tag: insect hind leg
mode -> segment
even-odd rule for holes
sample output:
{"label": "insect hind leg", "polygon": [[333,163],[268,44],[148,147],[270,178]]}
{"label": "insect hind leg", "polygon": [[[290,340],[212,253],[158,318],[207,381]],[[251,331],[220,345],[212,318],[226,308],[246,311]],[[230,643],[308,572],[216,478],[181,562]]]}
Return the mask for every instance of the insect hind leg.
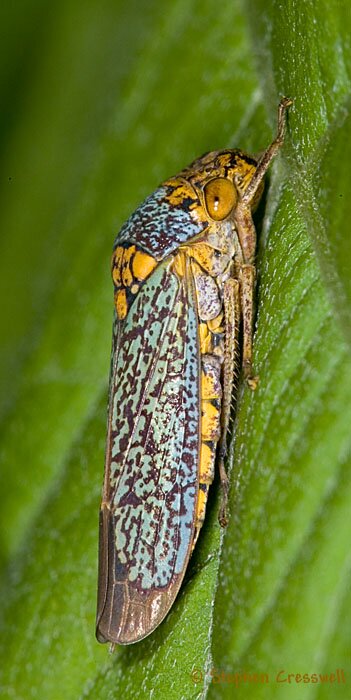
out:
{"label": "insect hind leg", "polygon": [[225,347],[222,376],[223,386],[223,395],[221,421],[221,438],[219,443],[218,456],[218,466],[222,492],[222,497],[219,515],[219,522],[222,527],[227,526],[227,511],[229,484],[228,476],[225,467],[225,460],[227,453],[227,441],[230,418],[232,397],[235,380],[235,371],[237,366],[238,352],[238,340],[240,321],[240,300],[239,281],[233,278],[229,278],[224,284],[223,296],[224,304],[225,330]]}

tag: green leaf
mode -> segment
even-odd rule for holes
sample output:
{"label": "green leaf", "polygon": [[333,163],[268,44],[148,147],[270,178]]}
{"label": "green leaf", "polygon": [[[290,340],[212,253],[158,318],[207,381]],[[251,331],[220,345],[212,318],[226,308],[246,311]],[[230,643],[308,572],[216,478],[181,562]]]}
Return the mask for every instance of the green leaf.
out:
{"label": "green leaf", "polygon": [[[287,94],[295,99],[289,118],[290,137],[285,150],[286,161],[276,172],[269,196],[267,214],[259,257],[258,315],[255,354],[261,385],[253,397],[244,390],[237,417],[234,451],[232,518],[225,537],[214,616],[213,648],[214,668],[237,674],[251,673],[251,678],[242,676],[212,684],[209,697],[231,697],[234,688],[237,698],[279,698],[288,684],[288,674],[327,674],[348,666],[349,648],[350,567],[348,521],[351,493],[350,473],[351,375],[350,348],[350,276],[351,248],[348,228],[350,201],[347,192],[350,139],[350,72],[349,37],[351,17],[342,2],[297,3],[249,2],[248,14],[260,75],[267,94]],[[311,698],[348,697],[346,685],[315,684],[290,676],[289,696]]]}
{"label": "green leaf", "polygon": [[[0,685],[2,698],[161,698],[282,696],[274,674],[283,668],[287,673],[323,673],[346,667],[350,593],[347,519],[350,505],[349,446],[351,367],[349,196],[347,187],[350,156],[350,12],[343,0],[276,3],[250,0],[243,11],[240,1],[179,0],[167,6],[155,0],[46,3],[28,0],[2,9],[4,34],[0,80],[4,106],[0,121],[4,157],[1,184],[0,296],[4,301],[1,353],[1,592],[2,596]],[[255,354],[260,384],[255,394],[241,386],[233,446],[231,517],[220,558],[217,483],[210,498],[208,517],[179,596],[169,616],[149,639],[110,655],[94,638],[96,592],[97,518],[102,478],[112,309],[109,263],[114,233],[146,194],[201,153],[230,145],[257,152],[268,144],[275,125],[277,101],[282,93],[293,97],[286,147],[275,167],[264,210],[259,211],[258,308]],[[347,697],[347,685],[291,684],[288,693],[299,698]],[[211,684],[213,668],[227,672],[267,673],[269,684],[243,682],[236,688],[229,676]]]}

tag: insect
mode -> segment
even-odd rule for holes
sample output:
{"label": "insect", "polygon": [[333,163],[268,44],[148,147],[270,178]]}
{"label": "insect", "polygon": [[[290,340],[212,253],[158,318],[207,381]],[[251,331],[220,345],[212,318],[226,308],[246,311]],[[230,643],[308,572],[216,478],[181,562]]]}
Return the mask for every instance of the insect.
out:
{"label": "insect", "polygon": [[[241,361],[244,378],[253,390],[257,384],[252,365],[252,349],[256,235],[252,214],[262,194],[267,168],[283,143],[287,109],[293,101],[283,97],[278,108],[277,136],[258,161],[240,150],[230,149],[208,153],[168,180],[146,199],[123,226],[115,241],[112,263],[115,310],[109,396],[108,428],[104,484],[100,515],[100,530],[97,637],[100,642],[129,644],[145,638],[159,625],[173,604],[204,520],[208,492],[217,463],[222,487],[222,503],[219,515],[221,526],[226,524],[228,479],[225,468],[226,445],[235,372]],[[239,332],[242,340],[239,352]]]}

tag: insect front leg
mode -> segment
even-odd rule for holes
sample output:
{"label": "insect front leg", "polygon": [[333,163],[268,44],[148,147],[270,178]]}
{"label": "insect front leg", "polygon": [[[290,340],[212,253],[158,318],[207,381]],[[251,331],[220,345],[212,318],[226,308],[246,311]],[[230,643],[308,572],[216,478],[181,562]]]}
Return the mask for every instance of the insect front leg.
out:
{"label": "insect front leg", "polygon": [[293,104],[293,99],[285,97],[281,99],[278,108],[278,125],[276,137],[260,158],[254,175],[241,198],[242,204],[249,205],[254,199],[256,193],[261,184],[271,162],[277,154],[283,144],[286,130],[286,116],[288,108]]}
{"label": "insect front leg", "polygon": [[289,98],[283,98],[280,102],[278,109],[278,127],[276,137],[263,154],[259,162],[252,178],[245,190],[240,196],[235,212],[235,222],[243,256],[243,263],[240,268],[240,296],[243,321],[243,352],[242,363],[244,375],[250,388],[255,389],[258,383],[258,377],[254,376],[252,366],[253,309],[254,304],[255,272],[254,262],[256,249],[256,233],[252,217],[252,209],[255,204],[255,199],[263,185],[264,176],[271,162],[283,144],[286,128],[286,114],[293,101]]}
{"label": "insect front leg", "polygon": [[243,322],[242,326],[243,340],[242,363],[243,372],[248,384],[251,389],[256,389],[258,382],[258,377],[254,376],[252,364],[253,364],[253,354],[252,350],[253,336],[254,304],[254,296],[256,272],[254,263],[256,247],[256,234],[251,211],[248,207],[240,202],[235,213],[235,222],[243,253],[243,262],[238,265],[238,273],[240,285],[240,306]]}
{"label": "insect front leg", "polygon": [[219,515],[219,522],[222,527],[227,526],[227,510],[229,483],[227,472],[224,464],[227,453],[227,439],[229,426],[231,407],[238,357],[238,340],[240,320],[240,302],[239,281],[233,278],[224,281],[223,294],[225,325],[225,343],[223,367],[223,393],[221,419],[221,435],[218,452],[218,465],[222,491],[222,497]]}

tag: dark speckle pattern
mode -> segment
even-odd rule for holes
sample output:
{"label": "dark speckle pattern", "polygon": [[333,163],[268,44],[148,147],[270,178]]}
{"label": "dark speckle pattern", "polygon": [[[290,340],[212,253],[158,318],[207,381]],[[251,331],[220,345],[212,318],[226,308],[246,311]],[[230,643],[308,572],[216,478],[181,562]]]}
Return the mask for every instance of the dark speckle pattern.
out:
{"label": "dark speckle pattern", "polygon": [[205,229],[208,224],[200,221],[196,216],[195,212],[190,210],[186,199],[181,205],[175,206],[168,199],[171,195],[174,188],[170,185],[160,187],[141,204],[122,227],[115,241],[115,247],[125,241],[136,243],[159,260],[163,259],[178,248],[180,244],[192,238]]}
{"label": "dark speckle pattern", "polygon": [[191,546],[198,482],[198,429],[199,417],[197,321],[194,305],[189,295],[189,289],[168,270],[169,265],[164,262],[144,285],[129,314],[119,341],[118,361],[115,370],[116,384],[112,384],[111,480],[115,494],[112,500],[115,523],[115,540],[118,558],[126,567],[130,584],[139,590],[168,586],[174,576],[182,571]]}
{"label": "dark speckle pattern", "polygon": [[116,308],[110,382],[108,435],[104,486],[100,517],[99,588],[98,596],[97,635],[99,640],[127,644],[140,640],[152,632],[167,614],[177,594],[192,550],[204,517],[208,488],[212,480],[216,448],[222,422],[222,365],[224,361],[226,324],[223,312],[223,292],[227,280],[243,257],[232,210],[224,221],[212,221],[204,204],[203,189],[211,178],[227,178],[237,182],[243,192],[253,176],[257,162],[240,151],[227,150],[208,154],[162,185],[142,203],[123,226],[116,239],[113,266]]}

